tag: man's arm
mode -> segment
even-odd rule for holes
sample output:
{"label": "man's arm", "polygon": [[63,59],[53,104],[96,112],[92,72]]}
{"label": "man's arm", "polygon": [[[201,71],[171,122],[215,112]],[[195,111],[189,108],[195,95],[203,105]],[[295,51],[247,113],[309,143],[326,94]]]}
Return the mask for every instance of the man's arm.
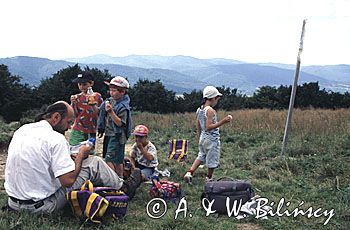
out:
{"label": "man's arm", "polygon": [[84,159],[85,159],[89,156],[91,147],[90,147],[83,145],[82,145],[79,150],[79,152],[76,157],[75,160],[75,170],[64,174],[58,177],[58,178],[60,182],[63,187],[71,187],[74,183],[76,180],[76,179],[80,172],[82,163]]}

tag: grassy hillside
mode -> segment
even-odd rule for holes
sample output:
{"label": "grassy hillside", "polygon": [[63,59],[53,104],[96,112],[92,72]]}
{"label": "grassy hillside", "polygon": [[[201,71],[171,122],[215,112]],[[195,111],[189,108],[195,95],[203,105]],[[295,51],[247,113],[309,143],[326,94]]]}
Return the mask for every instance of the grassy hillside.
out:
{"label": "grassy hillside", "polygon": [[[296,217],[278,216],[270,217],[266,220],[247,219],[237,220],[233,217],[212,215],[207,218],[200,204],[200,196],[203,190],[206,169],[199,169],[195,175],[193,186],[182,183],[188,207],[187,217],[180,213],[178,219],[174,219],[177,205],[170,203],[168,207],[168,212],[161,219],[152,219],[147,216],[146,205],[150,199],[148,193],[149,185],[143,184],[130,204],[128,213],[124,219],[116,221],[108,220],[101,225],[93,225],[81,222],[67,215],[56,215],[52,217],[33,216],[26,214],[0,213],[0,226],[4,229],[29,229],[33,228],[48,229],[77,229],[81,227],[88,227],[107,229],[241,229],[348,229],[350,220],[349,210],[350,206],[350,110],[296,110],[293,117],[292,130],[285,158],[280,156],[281,145],[286,115],[286,111],[254,110],[232,111],[233,123],[221,128],[221,167],[213,173],[215,177],[228,176],[239,179],[247,179],[251,181],[257,194],[277,203],[283,198],[290,202],[290,207],[284,206],[283,211],[287,209],[291,211],[298,207],[306,211],[311,206],[315,209],[322,208],[320,213],[334,209],[335,214],[326,226],[322,224],[328,219],[323,216],[317,218],[313,216],[309,218],[300,216]],[[172,173],[170,180],[183,182],[182,177],[197,155],[197,144],[194,121],[194,113],[162,115],[143,113],[133,115],[134,124],[144,123],[150,127],[150,139],[159,149],[160,169],[167,169]],[[189,140],[189,163],[172,162],[167,160],[168,146],[167,141],[173,138],[185,138]],[[7,197],[4,193],[0,193],[0,206],[5,205]],[[223,117],[225,113],[220,111],[218,117]],[[0,181],[0,189],[3,189],[3,181]]]}

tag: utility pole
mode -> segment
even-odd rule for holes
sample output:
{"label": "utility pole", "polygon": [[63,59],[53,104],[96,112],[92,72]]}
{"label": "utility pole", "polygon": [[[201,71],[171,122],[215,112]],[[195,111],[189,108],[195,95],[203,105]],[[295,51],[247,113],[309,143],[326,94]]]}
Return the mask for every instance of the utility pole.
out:
{"label": "utility pole", "polygon": [[281,155],[284,155],[286,146],[288,141],[288,133],[291,125],[292,115],[294,105],[295,97],[297,86],[298,79],[299,75],[300,65],[300,56],[302,52],[303,48],[303,43],[305,28],[306,23],[306,19],[304,19],[302,29],[300,41],[298,54],[297,59],[296,67],[294,77],[294,82],[292,86],[292,88],[289,106],[287,118],[282,146]]}

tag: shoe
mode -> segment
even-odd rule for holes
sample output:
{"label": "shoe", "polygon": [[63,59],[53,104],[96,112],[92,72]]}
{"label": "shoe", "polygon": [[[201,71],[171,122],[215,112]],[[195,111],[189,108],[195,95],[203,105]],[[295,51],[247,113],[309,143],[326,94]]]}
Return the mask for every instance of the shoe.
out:
{"label": "shoe", "polygon": [[130,200],[133,198],[136,192],[136,189],[140,186],[141,182],[141,170],[137,168],[136,168],[126,180],[124,180],[123,185],[121,189],[125,194],[127,194]]}
{"label": "shoe", "polygon": [[192,184],[192,179],[193,177],[191,173],[189,172],[188,172],[184,175],[184,179],[186,183],[191,184]]}

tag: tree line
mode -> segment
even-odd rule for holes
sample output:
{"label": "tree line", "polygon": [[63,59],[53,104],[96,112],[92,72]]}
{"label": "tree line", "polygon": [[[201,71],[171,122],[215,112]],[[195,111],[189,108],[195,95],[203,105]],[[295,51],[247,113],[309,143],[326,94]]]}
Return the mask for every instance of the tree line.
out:
{"label": "tree line", "polygon": [[[83,69],[77,64],[60,70],[51,77],[41,80],[39,86],[33,87],[20,82],[21,78],[11,74],[6,65],[0,64],[0,115],[7,122],[19,120],[24,116],[27,116],[58,100],[64,100],[69,102],[70,95],[79,93],[77,85],[71,81],[83,70],[91,71],[95,79],[93,89],[102,94],[103,98],[108,97],[108,88],[103,81],[109,81],[113,76],[106,70],[101,71],[100,69],[85,67]],[[202,102],[202,90],[194,90],[189,93],[185,93],[181,96],[177,96],[175,92],[166,89],[160,80],[153,81],[147,80],[139,80],[129,90],[131,101],[132,110],[136,111],[157,113],[192,112],[196,110]],[[284,86],[282,85],[278,87],[272,86],[262,86],[251,96],[238,93],[238,89],[233,89],[223,86],[217,87],[224,97],[218,102],[217,109],[228,110],[260,108],[277,109],[287,109],[289,105],[289,101],[291,90],[291,86]],[[350,96],[349,91],[343,94],[336,92],[320,89],[318,82],[311,82],[298,85],[295,102],[295,107],[300,108],[322,108],[326,109],[349,108],[350,104]]]}

